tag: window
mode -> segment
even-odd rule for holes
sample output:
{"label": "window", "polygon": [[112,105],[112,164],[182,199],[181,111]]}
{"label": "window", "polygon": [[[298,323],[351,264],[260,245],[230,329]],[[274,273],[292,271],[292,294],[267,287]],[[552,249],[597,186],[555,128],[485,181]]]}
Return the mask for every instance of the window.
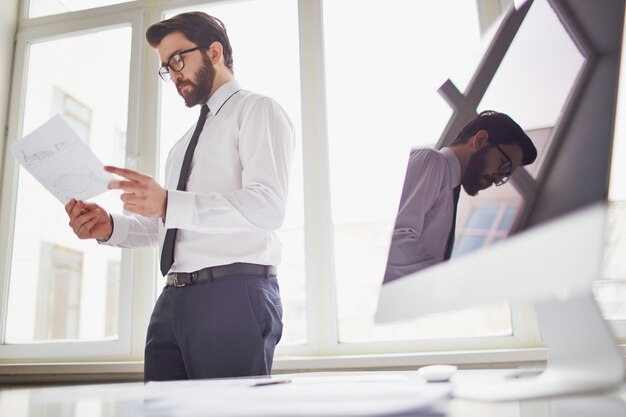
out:
{"label": "window", "polygon": [[[584,64],[584,58],[552,8],[547,1],[536,1],[529,10],[495,75],[479,105],[479,111],[494,109],[504,112],[512,116],[537,144],[538,155],[536,161],[528,167],[530,175],[537,178],[549,147],[560,131],[553,129],[559,122]],[[537,101],[537,91],[549,91],[551,94],[542,94],[541,99]]]}
{"label": "window", "polygon": [[[10,235],[3,247],[8,273],[2,278],[8,291],[8,303],[5,307],[3,339],[0,348],[22,357],[69,355],[84,356],[105,355],[129,344],[130,334],[124,335],[124,342],[117,337],[119,310],[119,284],[122,250],[78,240],[69,227],[64,207],[24,170],[18,168],[13,199],[11,190],[3,189],[3,197],[13,202]],[[19,101],[19,135],[24,136],[56,113],[61,115],[104,163],[124,163],[126,139],[120,137],[127,127],[129,93],[131,28],[127,22],[94,27],[77,31],[79,22],[71,23],[66,32],[54,37],[24,34],[19,43],[24,59],[17,62],[16,82],[23,85],[24,94]],[[119,348],[103,347],[73,351],[60,342],[48,349],[40,343],[51,340],[65,342],[111,343]],[[107,193],[95,198],[96,202],[111,212],[122,212],[115,193]]]}

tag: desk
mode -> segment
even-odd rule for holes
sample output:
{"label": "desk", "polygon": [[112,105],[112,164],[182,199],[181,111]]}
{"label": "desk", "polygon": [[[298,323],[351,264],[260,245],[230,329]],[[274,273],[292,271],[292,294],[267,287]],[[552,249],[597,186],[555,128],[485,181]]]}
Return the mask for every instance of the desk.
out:
{"label": "desk", "polygon": [[[39,417],[43,416],[66,417],[107,417],[111,416],[132,417],[157,416],[310,416],[316,415],[355,416],[391,415],[399,416],[498,417],[626,417],[626,388],[610,393],[592,396],[581,396],[536,400],[493,403],[468,401],[451,398],[445,395],[447,384],[437,384],[434,390],[424,390],[429,386],[414,372],[333,372],[277,375],[273,377],[274,381],[291,381],[287,383],[253,386],[266,379],[244,378],[196,381],[182,381],[152,384],[128,383],[32,388],[0,388],[0,417]],[[458,371],[453,383],[479,383],[491,378],[500,378],[511,371],[491,370],[487,371]],[[419,406],[419,398],[430,403],[424,407]]]}

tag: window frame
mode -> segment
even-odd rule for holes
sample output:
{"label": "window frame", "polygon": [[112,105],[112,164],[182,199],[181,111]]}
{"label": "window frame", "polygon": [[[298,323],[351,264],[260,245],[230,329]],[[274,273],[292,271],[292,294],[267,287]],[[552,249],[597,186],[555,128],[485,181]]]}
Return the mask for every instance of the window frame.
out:
{"label": "window frame", "polygon": [[[7,138],[21,138],[24,118],[29,49],[32,44],[103,30],[125,27],[132,28],[132,40],[130,69],[127,138],[127,161],[137,161],[138,149],[150,148],[139,144],[140,121],[145,117],[139,113],[147,109],[141,109],[139,81],[144,70],[142,51],[143,46],[144,14],[139,10],[108,14],[100,14],[90,11],[70,13],[34,19],[23,19],[18,21],[12,82],[13,89],[11,94]],[[118,339],[109,341],[61,342],[36,342],[21,344],[4,344],[10,275],[9,269],[14,225],[14,216],[8,216],[0,221],[0,235],[8,237],[0,243],[0,265],[4,265],[0,278],[0,299],[3,307],[0,311],[0,357],[18,360],[45,358],[49,360],[91,358],[106,359],[137,356],[143,351],[132,331],[138,318],[146,315],[146,309],[140,310],[139,306],[145,305],[145,297],[137,296],[143,292],[135,290],[141,279],[120,291],[120,305],[118,325]],[[16,205],[18,177],[18,164],[8,152],[4,155],[2,190],[0,208],[3,212],[13,213]],[[121,263],[121,273],[126,275],[144,267],[140,267],[150,255],[123,251]],[[20,4],[23,17],[27,2]],[[121,320],[132,315],[134,320]]]}
{"label": "window frame", "polygon": [[[395,367],[412,366],[442,359],[446,362],[467,364],[536,362],[547,359],[530,304],[511,304],[513,334],[508,336],[358,343],[339,343],[338,335],[329,162],[323,22],[323,0],[298,0],[301,94],[305,237],[307,344],[277,346],[275,370]],[[143,41],[146,27],[172,8],[211,3],[211,0],[138,0],[133,2],[31,19],[27,17],[28,1],[21,1],[16,40],[7,134],[5,140],[22,137],[25,92],[29,45],[35,42],[126,25],[132,28],[126,157],[127,167],[157,175],[159,124],[153,122],[160,112],[160,82],[155,71],[159,64],[156,55]],[[0,364],[8,362],[25,363],[44,360],[55,363],[89,360],[95,364],[121,360],[136,372],[138,360],[142,358],[146,330],[157,290],[154,281],[157,263],[155,250],[123,250],[120,275],[134,278],[126,285],[120,285],[119,340],[96,342],[49,342],[14,345],[0,344]],[[454,111],[442,138],[468,120],[489,84],[486,74],[495,70],[517,30],[506,27],[508,44],[491,47],[486,54],[494,53],[495,58],[483,59],[465,95],[450,82],[444,83],[440,90]],[[4,216],[0,221],[0,265],[6,265],[0,272],[0,335],[4,334],[8,293],[9,265],[12,237],[13,216]],[[17,193],[17,162],[6,152],[2,161],[3,174],[0,204],[0,213],[14,213]],[[511,178],[525,200],[533,203],[538,184],[524,169]],[[576,86],[568,98],[566,108],[572,105],[590,70],[587,59]],[[611,321],[618,337],[626,338],[626,321]],[[513,225],[513,231],[526,215],[523,207]],[[0,373],[15,372],[15,367],[0,365]],[[557,146],[550,146],[545,157],[552,160]],[[555,134],[554,142],[564,130],[566,122]],[[108,372],[96,366],[94,373]],[[575,40],[584,50],[585,41]]]}

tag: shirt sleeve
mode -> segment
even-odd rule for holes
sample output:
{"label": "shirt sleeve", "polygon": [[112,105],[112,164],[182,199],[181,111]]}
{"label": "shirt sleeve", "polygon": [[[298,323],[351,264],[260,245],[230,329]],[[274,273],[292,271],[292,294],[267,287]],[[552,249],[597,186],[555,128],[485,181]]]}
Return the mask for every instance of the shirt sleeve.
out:
{"label": "shirt sleeve", "polygon": [[110,246],[126,248],[131,248],[157,246],[159,243],[158,222],[162,220],[154,218],[149,218],[136,215],[127,216],[111,214],[113,225],[113,233],[107,241],[99,241],[99,243]]}
{"label": "shirt sleeve", "polygon": [[242,189],[225,193],[213,192],[205,194],[185,191],[169,190],[165,227],[191,230],[203,233],[228,233],[258,229],[269,230],[278,229],[284,220],[294,142],[294,130],[290,120],[282,108],[270,98],[261,98],[252,105],[243,119],[239,133],[239,155],[242,167]]}
{"label": "shirt sleeve", "polygon": [[400,204],[392,237],[384,280],[386,282],[417,271],[438,263],[437,257],[430,252],[421,235],[423,230],[425,218],[434,205],[442,187],[445,177],[446,163],[435,150],[415,150],[410,156]]}

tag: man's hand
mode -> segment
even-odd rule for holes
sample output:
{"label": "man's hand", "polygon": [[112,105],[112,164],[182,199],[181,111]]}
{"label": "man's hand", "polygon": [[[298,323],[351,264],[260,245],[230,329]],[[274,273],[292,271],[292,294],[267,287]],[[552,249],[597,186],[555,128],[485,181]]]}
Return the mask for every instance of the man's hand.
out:
{"label": "man's hand", "polygon": [[132,170],[110,166],[104,166],[106,171],[126,178],[128,180],[114,180],[109,183],[108,189],[118,189],[124,191],[120,198],[124,203],[124,208],[130,212],[147,217],[158,218],[164,218],[166,211],[166,202],[167,192],[151,177]]}
{"label": "man's hand", "polygon": [[70,219],[69,225],[80,239],[88,239],[93,238],[106,241],[110,238],[113,230],[110,217],[106,211],[96,204],[92,203],[86,203],[73,199],[64,207]]}

